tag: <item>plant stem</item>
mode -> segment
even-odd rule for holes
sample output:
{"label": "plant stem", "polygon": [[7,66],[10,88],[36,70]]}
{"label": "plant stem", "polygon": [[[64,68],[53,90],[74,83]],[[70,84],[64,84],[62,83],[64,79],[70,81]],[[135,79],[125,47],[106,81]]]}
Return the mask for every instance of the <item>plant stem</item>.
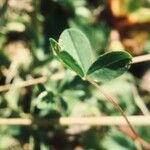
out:
{"label": "plant stem", "polygon": [[134,141],[139,143],[145,150],[150,150],[150,144],[145,141],[137,134],[132,125],[128,119],[126,115],[122,109],[115,101],[112,96],[111,96],[104,91],[96,82],[88,77],[85,77],[86,80],[94,86],[96,87],[99,92],[103,94],[110,103],[112,103],[112,104],[119,113],[123,116],[127,123],[129,127],[133,134],[133,139]]}
{"label": "plant stem", "polygon": [[126,115],[122,109],[115,101],[113,98],[114,97],[112,97],[108,94],[94,81],[88,77],[85,77],[86,80],[94,86],[96,87],[99,92],[103,94],[106,98],[115,108],[119,113],[123,116],[132,132],[133,132],[134,138],[135,140],[140,138],[138,134],[136,132],[128,119]]}
{"label": "plant stem", "polygon": [[128,119],[126,115],[122,109],[115,101],[113,98],[114,97],[112,97],[108,94],[94,81],[88,77],[85,77],[86,80],[94,86],[96,87],[99,92],[103,94],[106,98],[115,108],[124,118],[126,121],[129,127],[133,134],[133,139],[136,143],[137,142],[142,145],[142,147],[146,150],[150,150],[150,144],[145,141],[137,134],[132,125]]}

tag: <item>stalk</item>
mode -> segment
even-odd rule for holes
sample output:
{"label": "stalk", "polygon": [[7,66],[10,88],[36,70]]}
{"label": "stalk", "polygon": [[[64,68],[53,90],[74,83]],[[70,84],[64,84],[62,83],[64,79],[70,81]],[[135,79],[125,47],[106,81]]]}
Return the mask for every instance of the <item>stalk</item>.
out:
{"label": "stalk", "polygon": [[105,92],[95,81],[88,77],[85,77],[85,79],[95,87],[96,87],[99,92],[103,94],[106,98],[115,108],[124,118],[126,121],[129,127],[133,133],[134,137],[133,136],[134,140],[140,139],[140,136],[137,134],[132,125],[128,119],[126,115],[120,106],[115,102],[114,98]]}
{"label": "stalk", "polygon": [[132,138],[137,144],[137,142],[146,150],[150,150],[150,144],[143,140],[134,129],[132,125],[128,119],[126,115],[120,106],[115,102],[114,98],[104,91],[95,81],[90,78],[86,76],[85,79],[86,80],[90,83],[95,87],[96,87],[96,89],[106,97],[107,101],[111,103],[115,108],[124,118],[133,134]]}

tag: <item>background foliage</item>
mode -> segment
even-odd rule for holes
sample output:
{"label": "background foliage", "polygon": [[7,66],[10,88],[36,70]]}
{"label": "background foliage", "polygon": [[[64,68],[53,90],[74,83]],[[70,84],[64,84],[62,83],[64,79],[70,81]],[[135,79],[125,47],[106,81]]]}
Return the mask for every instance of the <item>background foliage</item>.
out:
{"label": "background foliage", "polygon": [[[50,45],[49,38],[51,37],[58,40],[59,36],[64,29],[71,27],[81,30],[89,39],[93,51],[97,57],[105,52],[119,50],[127,50],[133,56],[150,53],[150,0],[139,0],[135,2],[134,0],[117,1],[113,0],[22,0],[0,0],[0,85],[4,85],[10,83],[14,85],[19,83],[24,80],[44,76],[49,77],[45,83],[29,87],[19,89],[10,87],[9,91],[0,93],[0,118],[23,118],[27,117],[52,119],[53,118],[58,118],[62,116],[91,116],[112,115],[118,115],[111,104],[107,103],[103,97],[92,87],[88,83],[83,81],[72,72],[64,67],[54,58]],[[114,127],[104,127],[74,126],[64,127],[57,125],[43,127],[38,125],[28,126],[0,126],[0,149],[13,149],[18,150],[23,149],[48,150],[46,149],[59,150],[78,150],[82,149],[89,150],[107,150],[111,149],[122,150],[136,149],[132,140]],[[128,115],[143,114],[137,105],[136,100],[140,98],[146,105],[149,109],[150,103],[150,79],[149,62],[145,62],[132,65],[129,71],[117,79],[110,81],[101,86],[116,97],[118,103]],[[140,127],[136,129],[141,136],[146,140],[150,142],[150,127]]]}

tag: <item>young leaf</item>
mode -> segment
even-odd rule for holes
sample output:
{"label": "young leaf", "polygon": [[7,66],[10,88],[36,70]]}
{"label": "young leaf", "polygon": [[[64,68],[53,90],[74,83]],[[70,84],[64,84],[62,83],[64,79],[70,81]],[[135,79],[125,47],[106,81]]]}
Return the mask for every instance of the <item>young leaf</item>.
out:
{"label": "young leaf", "polygon": [[[62,50],[62,51],[66,51],[74,60],[74,62],[78,62],[75,64],[78,64],[83,71],[83,72],[85,76],[89,68],[93,62],[94,57],[89,40],[86,37],[83,33],[76,29],[66,29],[60,36],[59,40],[59,44]],[[73,68],[72,68],[73,70],[75,69]]]}
{"label": "young leaf", "polygon": [[50,38],[50,42],[51,46],[53,52],[60,61],[61,61],[72,70],[76,72],[76,73],[82,77],[84,76],[83,70],[81,68],[70,54],[65,51],[66,50],[61,51],[61,49],[59,45],[58,44],[54,39]]}
{"label": "young leaf", "polygon": [[102,82],[110,80],[119,76],[124,73],[128,69],[128,65],[132,58],[128,53],[120,51],[116,51],[112,52],[106,53],[102,55],[93,63],[89,69],[87,74],[92,78],[98,82]]}
{"label": "young leaf", "polygon": [[59,53],[61,48],[60,47],[57,41],[56,41],[52,38],[50,38],[50,42],[51,48],[53,52],[54,53],[58,54]]}
{"label": "young leaf", "polygon": [[72,70],[76,72],[76,73],[82,77],[84,76],[84,75],[83,71],[77,63],[72,57],[73,56],[71,56],[65,51],[63,51],[58,54],[58,58]]}

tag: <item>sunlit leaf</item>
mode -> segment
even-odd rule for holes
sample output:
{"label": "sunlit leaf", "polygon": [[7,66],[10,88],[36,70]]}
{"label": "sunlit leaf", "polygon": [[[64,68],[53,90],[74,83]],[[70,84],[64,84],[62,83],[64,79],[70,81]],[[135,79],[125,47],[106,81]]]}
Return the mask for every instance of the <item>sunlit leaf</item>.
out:
{"label": "sunlit leaf", "polygon": [[59,44],[62,50],[62,51],[66,51],[77,63],[82,69],[84,73],[84,75],[86,74],[90,66],[93,62],[94,57],[91,46],[89,41],[83,33],[76,29],[67,29],[61,34],[59,40]]}
{"label": "sunlit leaf", "polygon": [[64,50],[62,51],[60,46],[59,45],[55,40],[51,38],[50,40],[51,46],[53,52],[59,60],[63,62],[67,67],[74,71],[79,75],[82,77],[84,76],[83,70],[81,68],[78,64],[76,60],[74,60],[74,59],[69,53]]}
{"label": "sunlit leaf", "polygon": [[60,51],[60,46],[58,45],[58,41],[57,43],[53,38],[50,38],[51,50],[52,48],[53,53],[54,53],[58,54]]}
{"label": "sunlit leaf", "polygon": [[114,51],[116,52],[112,52],[106,53],[100,56],[91,66],[88,71],[88,75],[90,76],[94,79],[99,82],[101,82],[105,81],[110,80],[119,76],[125,72],[126,71],[127,71],[129,63],[130,62],[132,57],[127,53],[126,52],[118,51]]}
{"label": "sunlit leaf", "polygon": [[72,70],[73,70],[79,75],[83,77],[84,75],[83,71],[77,63],[73,58],[73,57],[66,52],[64,51],[63,51],[58,54],[58,58],[60,58],[63,62],[64,63]]}

